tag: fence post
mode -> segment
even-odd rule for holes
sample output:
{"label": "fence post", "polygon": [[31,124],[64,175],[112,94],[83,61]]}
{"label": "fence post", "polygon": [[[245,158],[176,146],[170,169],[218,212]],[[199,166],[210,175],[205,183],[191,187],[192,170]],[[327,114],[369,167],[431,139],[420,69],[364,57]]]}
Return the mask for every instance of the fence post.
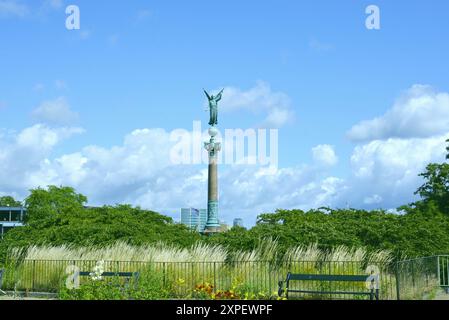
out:
{"label": "fence post", "polygon": [[192,286],[195,287],[196,283],[195,285],[194,270],[194,262],[192,262],[191,265],[191,278]]}
{"label": "fence post", "polygon": [[166,268],[165,264],[167,263],[163,262],[163,286],[165,289],[166,285]]}
{"label": "fence post", "polygon": [[400,275],[399,268],[400,262],[396,262],[395,272],[396,276],[396,289],[397,299],[399,302],[400,298]]}
{"label": "fence post", "polygon": [[[446,287],[446,291],[449,295],[449,256],[444,256],[443,259],[443,278],[444,286]],[[444,273],[444,265],[446,269],[446,273]]]}
{"label": "fence post", "polygon": [[[268,284],[269,296],[270,298],[272,294],[274,290],[273,291],[272,284],[272,279],[271,274],[272,268],[273,267],[269,266],[268,271]],[[276,268],[274,265],[273,269]]]}
{"label": "fence post", "polygon": [[438,283],[440,287],[444,284],[443,283],[441,278],[440,267],[440,256],[437,256],[437,267]]}
{"label": "fence post", "polygon": [[32,280],[32,286],[31,290],[33,293],[35,288],[35,284],[36,268],[36,260],[33,260],[33,265]]}
{"label": "fence post", "polygon": [[216,263],[215,261],[213,265],[214,269],[213,273],[214,285],[213,283],[214,288],[213,289],[216,294]]}
{"label": "fence post", "polygon": [[442,276],[442,283],[443,285],[446,289],[447,293],[449,293],[449,288],[448,290],[449,282],[449,256],[442,256],[441,259],[441,264],[440,268],[441,268],[440,272]]}

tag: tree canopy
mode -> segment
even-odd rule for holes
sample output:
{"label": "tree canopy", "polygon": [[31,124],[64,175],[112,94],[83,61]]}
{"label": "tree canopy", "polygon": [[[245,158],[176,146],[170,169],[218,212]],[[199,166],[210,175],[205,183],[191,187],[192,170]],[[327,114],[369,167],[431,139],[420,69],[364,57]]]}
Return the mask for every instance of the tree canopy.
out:
{"label": "tree canopy", "polygon": [[50,244],[55,245],[93,245],[104,246],[115,242],[119,240],[135,244],[154,243],[162,241],[169,244],[188,246],[200,239],[199,235],[191,231],[183,225],[174,223],[173,219],[155,212],[128,205],[122,205],[98,207],[85,207],[87,199],[84,195],[77,193],[73,188],[51,186],[46,189],[39,188],[31,191],[30,196],[26,199],[27,217],[24,227],[16,228],[8,232],[3,241],[0,241],[0,254],[4,257],[8,248]]}
{"label": "tree canopy", "polygon": [[0,197],[0,207],[18,207],[22,206],[22,203],[20,201],[16,201],[13,197],[9,196],[2,196],[4,197]]}
{"label": "tree canopy", "polygon": [[[449,215],[449,163],[431,163],[426,167],[426,171],[419,175],[424,178],[425,182],[416,192],[416,194],[419,194],[423,202],[428,203],[433,203],[437,205],[442,213]],[[446,159],[449,159],[449,146],[446,148],[447,152]],[[447,141],[449,145],[449,140],[447,140]]]}

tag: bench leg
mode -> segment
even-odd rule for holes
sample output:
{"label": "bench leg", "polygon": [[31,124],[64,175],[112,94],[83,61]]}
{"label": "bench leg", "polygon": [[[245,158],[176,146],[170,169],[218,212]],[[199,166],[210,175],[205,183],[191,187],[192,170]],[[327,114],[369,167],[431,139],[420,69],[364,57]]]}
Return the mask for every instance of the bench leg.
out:
{"label": "bench leg", "polygon": [[278,286],[278,296],[281,297],[282,297],[283,293],[284,293],[283,282],[284,281],[279,281]]}

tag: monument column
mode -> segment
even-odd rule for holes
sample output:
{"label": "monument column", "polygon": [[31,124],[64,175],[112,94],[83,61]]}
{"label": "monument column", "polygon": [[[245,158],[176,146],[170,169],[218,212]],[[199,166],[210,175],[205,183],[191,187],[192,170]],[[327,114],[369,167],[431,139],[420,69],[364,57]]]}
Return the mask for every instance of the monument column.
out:
{"label": "monument column", "polygon": [[217,96],[211,95],[204,91],[209,101],[210,119],[209,124],[210,126],[209,131],[210,139],[208,143],[205,143],[205,147],[208,152],[209,157],[208,178],[208,218],[205,229],[204,234],[212,234],[220,232],[220,225],[218,215],[219,208],[218,189],[218,170],[217,166],[218,162],[218,153],[221,149],[221,144],[216,142],[215,140],[219,132],[216,127],[218,124],[218,102],[222,99],[223,89]]}
{"label": "monument column", "polygon": [[209,129],[210,143],[205,143],[205,147],[209,154],[208,181],[208,218],[205,229],[204,233],[207,234],[219,233],[220,225],[218,217],[219,202],[218,201],[218,170],[217,166],[218,158],[218,153],[221,149],[221,144],[214,141],[218,134],[218,130],[213,126]]}

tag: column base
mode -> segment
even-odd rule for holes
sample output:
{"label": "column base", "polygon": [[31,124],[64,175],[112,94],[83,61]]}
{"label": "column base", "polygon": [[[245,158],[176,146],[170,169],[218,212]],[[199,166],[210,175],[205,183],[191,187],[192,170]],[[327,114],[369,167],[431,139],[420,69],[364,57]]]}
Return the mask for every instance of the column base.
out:
{"label": "column base", "polygon": [[204,231],[201,233],[204,235],[211,235],[216,234],[221,232],[220,227],[206,227]]}

